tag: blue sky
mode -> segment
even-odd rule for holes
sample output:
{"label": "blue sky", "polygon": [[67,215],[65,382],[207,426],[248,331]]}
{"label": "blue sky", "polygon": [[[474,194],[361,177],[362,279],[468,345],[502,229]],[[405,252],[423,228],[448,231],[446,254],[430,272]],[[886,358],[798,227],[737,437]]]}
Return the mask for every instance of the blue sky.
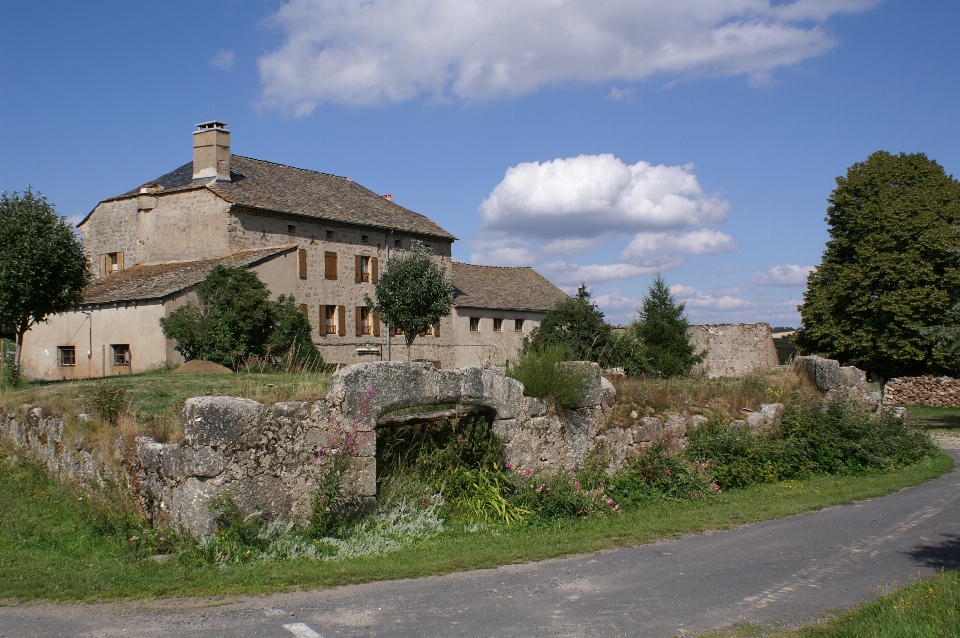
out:
{"label": "blue sky", "polygon": [[930,0],[694,0],[606,2],[547,0],[430,0],[186,2],[0,2],[0,190],[39,189],[72,221],[102,201],[190,161],[193,124],[214,118],[229,122],[234,153],[349,177],[432,219],[457,236],[454,259],[492,265],[531,265],[569,292],[585,281],[612,322],[629,322],[656,271],[660,271],[695,322],[768,321],[774,325],[797,325],[806,272],[818,263],[826,241],[825,206],[836,177],[875,151],[924,152],[952,174],[960,173],[960,127],[956,115],[960,86],[960,3]]}

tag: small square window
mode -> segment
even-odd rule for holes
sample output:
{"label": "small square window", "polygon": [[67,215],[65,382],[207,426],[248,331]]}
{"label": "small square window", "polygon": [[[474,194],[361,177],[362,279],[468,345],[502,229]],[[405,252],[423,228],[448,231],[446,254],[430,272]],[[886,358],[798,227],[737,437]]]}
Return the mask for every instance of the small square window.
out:
{"label": "small square window", "polygon": [[502,328],[503,320],[502,318],[494,318],[493,321],[493,330],[496,332],[502,332]]}
{"label": "small square window", "polygon": [[514,323],[515,323],[515,332],[522,332],[524,320],[522,319],[516,319]]}
{"label": "small square window", "polygon": [[470,331],[475,332],[479,331],[479,323],[480,319],[472,316],[469,320],[469,327]]}
{"label": "small square window", "polygon": [[327,230],[326,233],[326,238],[329,239],[333,239],[334,237],[334,231],[330,230]]}
{"label": "small square window", "polygon": [[65,367],[72,367],[76,365],[76,357],[75,346],[62,346],[57,348],[58,366]]}
{"label": "small square window", "polygon": [[287,231],[290,233],[294,233],[296,229],[295,225],[288,225],[287,227]]}
{"label": "small square window", "polygon": [[365,244],[369,243],[367,235],[361,235],[361,243]]}
{"label": "small square window", "polygon": [[394,239],[394,245],[396,248],[400,248],[401,246],[401,241],[400,239],[396,239],[395,241]]}
{"label": "small square window", "polygon": [[129,344],[114,344],[111,346],[113,355],[113,366],[130,366],[131,354]]}

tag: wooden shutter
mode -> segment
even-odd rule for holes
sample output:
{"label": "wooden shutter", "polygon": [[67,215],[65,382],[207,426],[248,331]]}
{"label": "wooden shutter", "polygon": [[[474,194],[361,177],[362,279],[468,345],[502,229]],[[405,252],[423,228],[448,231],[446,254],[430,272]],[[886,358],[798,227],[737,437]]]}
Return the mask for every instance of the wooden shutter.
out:
{"label": "wooden shutter", "polygon": [[123,270],[124,268],[124,262],[123,253],[121,252],[117,254],[118,270],[118,272]]}
{"label": "wooden shutter", "polygon": [[320,336],[327,336],[327,326],[326,322],[327,310],[327,305],[319,305],[319,332]]}
{"label": "wooden shutter", "polygon": [[299,307],[300,312],[308,319],[308,324],[309,322],[309,316],[308,305],[306,304],[300,304]]}
{"label": "wooden shutter", "polygon": [[357,306],[356,309],[356,336],[362,336],[362,317],[361,315],[362,307]]}
{"label": "wooden shutter", "polygon": [[345,336],[346,332],[345,323],[345,306],[338,306],[338,334],[341,336]]}
{"label": "wooden shutter", "polygon": [[377,311],[373,311],[372,313],[373,329],[372,327],[373,336],[380,337],[380,327],[379,314]]}
{"label": "wooden shutter", "polygon": [[333,252],[325,252],[325,279],[330,280],[337,280],[337,253]]}
{"label": "wooden shutter", "polygon": [[307,251],[304,249],[298,249],[298,266],[299,278],[303,279],[307,279]]}
{"label": "wooden shutter", "polygon": [[107,254],[100,254],[100,277],[104,277],[108,274],[107,267]]}
{"label": "wooden shutter", "polygon": [[378,257],[371,257],[371,281],[374,285],[378,283]]}
{"label": "wooden shutter", "polygon": [[362,283],[362,257],[359,255],[355,255],[355,268],[356,266],[355,275],[355,283]]}

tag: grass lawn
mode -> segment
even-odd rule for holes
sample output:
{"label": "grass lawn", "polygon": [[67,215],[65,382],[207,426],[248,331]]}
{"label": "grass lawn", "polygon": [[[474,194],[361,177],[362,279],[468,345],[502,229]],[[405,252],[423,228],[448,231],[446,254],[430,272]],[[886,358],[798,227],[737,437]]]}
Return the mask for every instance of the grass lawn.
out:
{"label": "grass lawn", "polygon": [[922,406],[907,406],[908,425],[915,427],[949,431],[960,434],[960,408],[946,408]]}
{"label": "grass lawn", "polygon": [[337,562],[309,561],[276,562],[244,565],[188,567],[173,561],[160,565],[149,559],[136,560],[125,539],[103,538],[81,520],[79,499],[64,490],[36,464],[14,459],[10,448],[0,448],[0,599],[99,600],[197,595],[206,596],[262,593],[437,574],[523,562],[650,542],[660,538],[733,527],[882,495],[938,477],[954,468],[953,459],[943,452],[916,465],[891,473],[842,478],[830,476],[730,490],[720,497],[703,502],[664,503],[627,511],[622,516],[561,522],[553,525],[519,525],[472,533],[457,527],[388,555]]}
{"label": "grass lawn", "polygon": [[789,631],[759,626],[741,626],[728,631],[705,635],[700,638],[845,638],[852,637],[875,638],[937,638],[960,635],[960,570],[950,570],[899,589],[871,603],[867,603],[826,622]]}

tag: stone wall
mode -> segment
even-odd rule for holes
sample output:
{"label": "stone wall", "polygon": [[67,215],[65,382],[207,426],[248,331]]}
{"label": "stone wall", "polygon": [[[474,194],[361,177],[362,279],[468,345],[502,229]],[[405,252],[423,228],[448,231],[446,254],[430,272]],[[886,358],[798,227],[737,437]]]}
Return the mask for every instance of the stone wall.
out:
{"label": "stone wall", "polygon": [[[581,403],[559,411],[550,409],[545,400],[523,397],[523,385],[494,370],[481,368],[438,369],[431,365],[379,362],[349,366],[335,373],[325,399],[311,402],[287,402],[266,406],[250,400],[230,397],[200,397],[187,400],[182,417],[186,439],[180,444],[160,444],[146,437],[138,438],[125,474],[154,526],[171,526],[198,536],[210,533],[215,525],[209,502],[216,497],[230,495],[244,514],[260,511],[269,519],[306,519],[320,468],[317,452],[335,440],[338,428],[357,432],[357,445],[343,485],[350,496],[364,501],[376,495],[376,426],[383,414],[400,409],[439,404],[479,406],[489,409],[493,430],[505,439],[507,460],[518,470],[557,471],[581,465],[598,443],[620,455],[611,457],[611,470],[623,461],[616,443],[606,443],[615,435],[602,432],[605,419],[616,393],[595,364],[579,363],[591,372],[589,392]],[[44,418],[40,410],[27,405],[17,414],[6,414],[0,422],[0,432],[47,463],[47,467],[58,477],[102,484],[120,474],[111,465],[63,436],[64,421],[59,417]]]}
{"label": "stone wall", "polygon": [[960,407],[960,380],[944,376],[940,377],[926,376],[922,377],[900,377],[889,380],[885,385],[883,391],[883,399],[885,403],[900,405],[920,405],[940,407]]}
{"label": "stone wall", "polygon": [[698,352],[706,350],[708,354],[705,360],[694,371],[694,376],[704,376],[712,378],[728,376],[732,377],[741,376],[760,370],[768,370],[778,365],[779,361],[776,349],[771,336],[769,325],[765,323],[751,324],[709,324],[691,325],[689,329],[690,339]]}

